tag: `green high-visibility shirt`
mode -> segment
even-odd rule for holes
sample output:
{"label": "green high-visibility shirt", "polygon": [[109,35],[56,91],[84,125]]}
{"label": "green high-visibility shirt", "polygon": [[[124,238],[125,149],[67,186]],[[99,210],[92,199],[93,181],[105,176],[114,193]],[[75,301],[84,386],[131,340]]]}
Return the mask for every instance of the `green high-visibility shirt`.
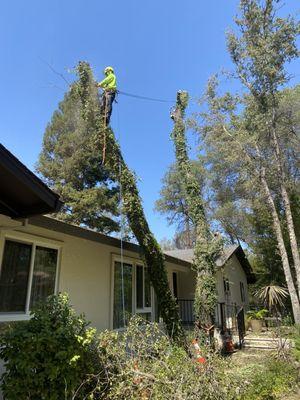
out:
{"label": "green high-visibility shirt", "polygon": [[104,89],[105,90],[116,90],[117,88],[116,78],[115,74],[111,72],[99,83],[98,82],[98,86]]}

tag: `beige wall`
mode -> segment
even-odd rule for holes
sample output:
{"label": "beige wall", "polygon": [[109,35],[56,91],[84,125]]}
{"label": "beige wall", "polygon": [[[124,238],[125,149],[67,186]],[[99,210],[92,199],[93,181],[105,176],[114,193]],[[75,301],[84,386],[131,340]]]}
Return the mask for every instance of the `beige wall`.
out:
{"label": "beige wall", "polygon": [[[111,328],[112,290],[112,261],[114,257],[120,255],[120,249],[115,247],[39,227],[28,225],[24,227],[4,216],[0,216],[0,261],[2,256],[5,238],[34,242],[41,245],[58,247],[59,253],[57,291],[69,293],[72,304],[78,313],[84,313],[93,326],[100,330]],[[244,283],[246,300],[243,305],[248,306],[248,296],[246,276],[238,260],[234,254],[224,267],[218,271],[217,278],[218,301],[242,305],[240,291],[240,282]],[[168,279],[172,290],[172,273],[177,272],[178,290],[178,298],[185,299],[193,299],[195,288],[195,273],[186,267],[167,262]],[[224,277],[229,279],[230,285],[230,299],[225,299],[223,281]],[[124,251],[124,257],[130,260],[139,259],[139,255],[134,252]],[[9,229],[8,225],[14,225],[15,230]]]}
{"label": "beige wall", "polygon": [[[248,295],[247,280],[246,275],[237,258],[234,254],[228,261],[225,266],[225,267],[219,270],[217,276],[218,301],[223,302],[230,304],[235,304],[239,306],[245,306],[247,309],[249,302]],[[226,298],[224,292],[223,278],[228,278],[230,287],[230,296]],[[245,302],[242,302],[241,298],[240,287],[240,282],[243,282],[244,286],[245,296]]]}
{"label": "beige wall", "polygon": [[[112,266],[113,258],[120,256],[120,248],[111,246],[38,227],[31,225],[17,227],[17,230],[5,229],[1,228],[4,225],[8,225],[9,219],[0,218],[0,259],[2,259],[5,238],[30,242],[34,242],[40,245],[53,246],[59,249],[58,275],[57,284],[57,291],[69,293],[71,302],[75,309],[79,313],[84,313],[93,326],[100,330],[111,329],[112,293]],[[170,271],[176,270],[182,276],[189,276],[185,272],[188,268],[167,262],[166,264],[169,276],[170,278]],[[124,261],[128,261],[140,259],[137,253],[128,251],[124,251]],[[183,287],[193,286],[191,282],[187,280]]]}
{"label": "beige wall", "polygon": [[[248,295],[247,278],[245,273],[236,256],[234,254],[226,264],[225,267],[219,269],[217,273],[217,282],[218,302],[222,303],[235,304],[239,306],[245,306],[247,309],[249,302]],[[194,299],[196,276],[195,272],[194,272],[189,269],[180,269],[175,266],[168,268],[168,277],[171,289],[172,287],[172,271],[177,272],[178,276],[178,299]],[[223,280],[224,278],[228,278],[230,286],[230,297],[225,298]],[[245,293],[245,302],[242,303],[240,291],[240,282],[243,282]]]}

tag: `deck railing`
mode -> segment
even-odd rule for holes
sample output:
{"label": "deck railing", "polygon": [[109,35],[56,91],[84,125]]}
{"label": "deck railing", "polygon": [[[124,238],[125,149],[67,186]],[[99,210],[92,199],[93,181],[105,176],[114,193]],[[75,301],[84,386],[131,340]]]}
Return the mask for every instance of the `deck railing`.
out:
{"label": "deck railing", "polygon": [[[237,319],[238,315],[240,309],[236,305],[232,304],[232,305],[222,303],[218,303],[216,308],[215,319],[215,325],[220,328],[225,328],[229,329],[233,331],[237,331],[238,327],[237,325],[238,323]],[[194,308],[194,299],[181,299],[180,297],[177,301],[179,307],[179,311],[181,320],[184,325],[193,325],[195,321]]]}

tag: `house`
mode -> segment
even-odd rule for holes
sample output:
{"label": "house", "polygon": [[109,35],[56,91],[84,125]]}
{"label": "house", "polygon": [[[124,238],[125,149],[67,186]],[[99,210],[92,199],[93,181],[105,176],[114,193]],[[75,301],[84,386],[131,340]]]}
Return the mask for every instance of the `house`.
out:
{"label": "house", "polygon": [[[237,334],[238,326],[237,314],[240,310],[247,311],[249,306],[248,283],[255,283],[255,278],[248,260],[241,246],[237,244],[235,245],[227,246],[224,250],[222,255],[216,259],[217,275],[217,283],[218,303],[215,316],[215,325],[222,330],[229,329]],[[182,298],[181,293],[179,294],[178,299],[182,320],[187,325],[194,323],[193,308],[194,291],[193,290],[187,298]],[[193,250],[189,249],[185,250],[175,250],[167,251],[166,254],[186,261],[192,264],[194,256]],[[173,280],[177,280],[177,276],[173,276]]]}
{"label": "house", "polygon": [[[58,197],[4,147],[0,144],[0,323],[30,319],[30,311],[38,301],[45,299],[50,294],[60,292],[68,292],[73,306],[78,313],[84,313],[93,326],[100,330],[109,329],[120,329],[124,327],[128,315],[134,313],[139,314],[147,320],[154,321],[159,319],[155,295],[148,278],[147,271],[138,245],[126,242],[122,244],[122,257],[120,240],[85,228],[68,224],[41,214],[58,211],[62,204]],[[247,283],[253,279],[251,268],[240,246],[232,246],[217,260],[218,272],[218,288],[219,304],[215,314],[218,325],[233,329],[237,310],[242,307],[248,308],[248,296]],[[188,325],[193,324],[193,306],[195,286],[195,274],[192,269],[193,254],[191,250],[180,250],[166,253],[165,258],[170,287],[178,302],[182,321]]]}

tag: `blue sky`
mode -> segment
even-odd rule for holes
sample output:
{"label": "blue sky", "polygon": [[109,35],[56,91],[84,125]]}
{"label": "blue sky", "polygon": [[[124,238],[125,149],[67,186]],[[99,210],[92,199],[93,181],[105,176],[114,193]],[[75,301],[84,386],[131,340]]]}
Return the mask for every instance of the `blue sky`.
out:
{"label": "blue sky", "polygon": [[[224,67],[232,68],[226,49],[225,32],[228,27],[233,26],[233,18],[237,13],[238,0],[159,0],[117,0],[113,1],[93,0],[11,0],[1,3],[0,26],[0,45],[1,51],[0,74],[0,108],[1,112],[0,125],[1,142],[32,170],[37,160],[46,126],[63,95],[63,90],[52,86],[66,88],[62,79],[55,75],[42,60],[46,61],[70,80],[75,77],[67,72],[75,66],[79,60],[86,60],[90,62],[98,79],[102,79],[102,70],[107,65],[113,65],[117,73],[119,89],[131,93],[170,100],[175,99],[177,89],[187,89],[193,98],[200,96],[210,75]],[[124,156],[130,168],[134,169],[139,179],[139,186],[145,209],[151,228],[159,239],[173,236],[174,228],[168,227],[165,219],[153,211],[155,201],[158,197],[162,178],[168,166],[174,160],[173,145],[168,136],[173,126],[168,114],[172,103],[156,103],[120,96],[114,108],[112,124],[116,134],[120,139]],[[284,15],[288,12],[300,14],[299,0],[288,0],[280,11]],[[296,75],[300,64],[296,63],[291,70]],[[195,146],[193,138],[190,145]]]}

